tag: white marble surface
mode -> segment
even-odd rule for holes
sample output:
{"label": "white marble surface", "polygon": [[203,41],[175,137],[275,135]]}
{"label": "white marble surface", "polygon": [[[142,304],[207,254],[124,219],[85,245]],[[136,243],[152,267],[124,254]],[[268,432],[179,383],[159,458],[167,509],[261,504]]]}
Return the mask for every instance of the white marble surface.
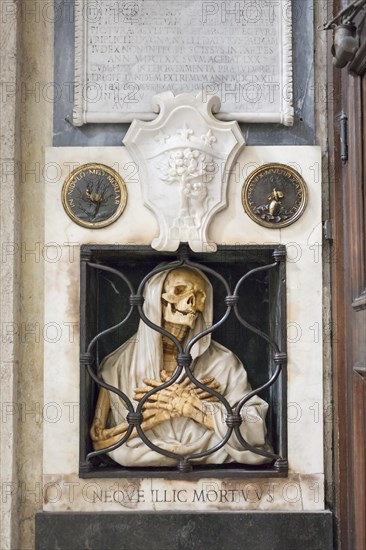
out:
{"label": "white marble surface", "polygon": [[[237,171],[231,174],[228,184],[228,208],[218,214],[209,231],[208,238],[219,244],[245,244],[282,243],[288,246],[287,276],[288,368],[288,394],[289,410],[288,437],[290,474],[297,480],[315,480],[316,488],[305,490],[300,482],[301,502],[292,503],[279,499],[276,504],[266,501],[262,504],[272,509],[289,509],[288,506],[301,506],[305,509],[320,509],[324,507],[323,490],[323,434],[322,345],[321,182],[317,176],[317,166],[320,171],[320,149],[316,147],[245,147],[237,162]],[[79,273],[78,246],[83,243],[126,244],[148,244],[156,237],[158,229],[154,216],[142,203],[138,179],[131,176],[131,161],[125,148],[51,148],[47,150],[47,166],[57,166],[58,177],[46,183],[46,212],[45,243],[57,243],[44,250],[46,258],[55,257],[57,249],[60,257],[57,262],[45,261],[45,323],[58,323],[60,330],[50,325],[45,345],[45,403],[58,405],[48,405],[44,431],[44,468],[45,480],[75,479],[79,485],[94,481],[77,479],[78,460],[79,344],[78,340],[79,306]],[[120,172],[125,177],[128,194],[127,208],[117,222],[100,231],[82,228],[71,221],[63,210],[61,202],[61,190],[64,179],[70,171],[70,162],[86,163],[99,162],[115,167],[119,162]],[[303,215],[295,224],[280,230],[271,230],[255,224],[245,213],[241,204],[241,190],[246,175],[265,162],[297,163],[309,189],[309,203]],[[47,504],[47,509],[78,509],[86,504],[76,499],[69,505],[62,499]],[[179,487],[178,481],[144,481],[150,490],[152,482],[160,489]],[[128,483],[127,479],[97,481],[104,486]],[[280,488],[289,480],[276,480]],[[178,503],[190,509],[193,503]],[[74,338],[70,338],[71,327],[75,328]],[[230,508],[229,503],[225,502],[220,506]],[[317,491],[317,499],[310,496]],[[148,506],[160,504],[149,502]]]}
{"label": "white marble surface", "polygon": [[249,480],[229,479],[174,480],[140,478],[118,479],[80,479],[76,476],[45,475],[43,487],[44,511],[69,511],[92,512],[115,511],[193,511],[242,511],[246,510],[269,511],[282,511],[322,510],[324,497],[323,488],[324,480],[322,474],[304,476],[292,475],[285,479],[273,478],[264,479],[254,478]]}
{"label": "white marble surface", "polygon": [[[212,114],[219,111],[220,101],[218,97],[210,96],[205,101],[200,93],[196,97],[186,94],[175,96],[168,92],[154,97],[154,101],[159,111],[159,115],[153,122],[133,121],[124,139],[124,144],[139,169],[144,205],[154,213],[159,224],[159,236],[150,243],[154,249],[161,251],[177,251],[181,242],[188,242],[191,249],[196,252],[200,252],[209,240],[207,232],[215,215],[227,206],[227,188],[229,176],[236,158],[244,145],[244,139],[237,122],[221,122]],[[216,251],[216,244],[212,241],[211,246],[212,252]]]}
{"label": "white marble surface", "polygon": [[150,101],[155,94],[171,91],[175,94],[203,92],[207,94],[219,95],[222,101],[221,119],[236,120],[247,122],[277,122],[287,125],[293,125],[292,56],[292,4],[286,0],[241,3],[236,0],[222,0],[218,2],[198,2],[194,0],[136,0],[130,3],[119,0],[105,0],[87,5],[87,0],[76,0],[75,6],[75,97],[73,123],[79,126],[88,122],[130,122],[135,119],[153,120],[155,113]]}

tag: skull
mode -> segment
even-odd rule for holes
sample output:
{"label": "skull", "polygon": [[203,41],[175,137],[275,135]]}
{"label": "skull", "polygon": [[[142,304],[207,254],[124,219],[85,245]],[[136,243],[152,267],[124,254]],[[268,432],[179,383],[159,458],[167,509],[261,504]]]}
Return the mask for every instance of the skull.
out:
{"label": "skull", "polygon": [[163,314],[164,321],[175,324],[184,325],[193,328],[199,312],[203,312],[206,295],[206,283],[202,276],[197,272],[188,268],[180,268],[170,271],[165,280],[162,294]]}

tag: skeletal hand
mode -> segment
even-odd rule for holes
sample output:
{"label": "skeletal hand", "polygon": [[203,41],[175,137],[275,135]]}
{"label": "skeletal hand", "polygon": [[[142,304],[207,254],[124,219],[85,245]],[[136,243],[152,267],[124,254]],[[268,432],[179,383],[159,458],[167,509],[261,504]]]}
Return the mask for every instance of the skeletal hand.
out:
{"label": "skeletal hand", "polygon": [[[142,427],[146,429],[150,429],[165,420],[176,417],[188,417],[212,429],[212,419],[207,416],[207,411],[203,401],[208,402],[218,401],[218,398],[214,396],[207,391],[198,387],[187,378],[183,382],[175,383],[168,387],[161,390],[150,396],[144,404],[144,421]],[[135,393],[135,400],[140,400],[149,392],[153,389],[161,386],[161,382],[150,379],[144,379],[145,387],[136,388]],[[206,377],[201,382],[209,388],[218,391],[220,390],[220,384],[216,381],[214,377]],[[162,370],[161,377],[163,382],[169,381],[170,377]]]}
{"label": "skeletal hand", "polygon": [[[198,387],[187,378],[181,382],[174,384],[150,396],[145,403],[142,411],[143,417],[141,428],[145,431],[152,429],[165,421],[178,417],[189,417],[213,430],[212,418],[207,415],[207,411],[203,402],[217,402],[219,398],[212,396],[209,392]],[[126,421],[112,428],[106,428],[102,421],[95,418],[90,431],[90,435],[96,449],[106,447],[118,442],[127,432],[129,425]],[[152,389],[159,387],[171,378],[165,371],[161,371],[161,381],[150,379],[144,379],[145,387],[136,388],[134,399],[139,402]],[[216,391],[220,392],[220,384],[213,376],[202,379],[201,383]],[[129,440],[138,437],[137,429],[133,429]]]}
{"label": "skeletal hand", "polygon": [[99,441],[105,438],[103,436],[104,427],[103,423],[101,419],[94,419],[93,423],[90,430],[90,434],[92,441]]}
{"label": "skeletal hand", "polygon": [[[204,400],[210,402],[217,402],[219,399],[207,391],[198,387],[187,378],[181,382],[177,382],[166,388],[150,396],[147,401],[155,403],[166,402],[166,397],[174,397],[183,398],[196,397],[201,400]],[[145,387],[136,388],[134,399],[139,401],[151,390],[160,386],[171,379],[164,370],[161,373],[161,382],[151,379],[144,379]],[[203,379],[201,383],[211,389],[220,392],[220,384],[214,377],[210,376]]]}

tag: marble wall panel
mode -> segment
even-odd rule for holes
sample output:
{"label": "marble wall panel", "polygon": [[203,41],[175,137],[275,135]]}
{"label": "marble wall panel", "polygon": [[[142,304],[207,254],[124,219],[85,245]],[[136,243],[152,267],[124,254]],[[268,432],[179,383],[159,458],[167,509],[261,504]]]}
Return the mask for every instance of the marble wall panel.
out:
{"label": "marble wall panel", "polygon": [[[270,497],[252,502],[210,502],[206,501],[169,503],[169,510],[173,505],[180,509],[190,509],[194,503],[202,509],[242,509],[250,504],[251,509],[296,510],[315,510],[324,508],[323,487],[323,462],[322,315],[322,227],[321,208],[320,151],[319,147],[245,147],[230,178],[228,192],[229,207],[217,215],[209,230],[209,239],[219,244],[285,244],[288,251],[287,270],[288,376],[288,436],[290,477],[286,479],[260,480],[260,485],[273,482],[281,494],[272,501]],[[48,406],[44,430],[44,483],[63,483],[65,479],[76,483],[73,503],[62,497],[46,498],[45,510],[119,510],[127,504],[112,503],[110,495],[105,502],[90,503],[82,496],[83,486],[94,481],[104,489],[116,484],[129,484],[130,480],[80,480],[77,475],[78,465],[79,341],[78,337],[79,317],[79,246],[86,243],[115,244],[149,244],[158,232],[155,218],[142,204],[137,171],[123,146],[99,148],[48,148],[46,158],[48,179],[46,183],[45,258],[45,326],[49,326],[45,343],[45,402]],[[117,222],[101,230],[85,229],[73,223],[64,212],[61,201],[61,191],[64,180],[76,163],[100,162],[116,168],[125,179],[128,193],[128,202],[124,212]],[[309,191],[309,202],[304,214],[295,224],[280,230],[273,230],[261,227],[252,221],[244,211],[241,202],[241,191],[246,176],[258,166],[269,161],[289,164],[301,172]],[[185,482],[146,479],[132,482],[149,491],[155,490],[171,492],[185,486]],[[156,502],[160,495],[147,501],[128,505],[134,509],[166,509],[167,502]],[[211,480],[220,491],[228,480]],[[251,480],[229,480],[233,484],[249,484]],[[197,482],[193,483],[191,491],[197,490]]]}

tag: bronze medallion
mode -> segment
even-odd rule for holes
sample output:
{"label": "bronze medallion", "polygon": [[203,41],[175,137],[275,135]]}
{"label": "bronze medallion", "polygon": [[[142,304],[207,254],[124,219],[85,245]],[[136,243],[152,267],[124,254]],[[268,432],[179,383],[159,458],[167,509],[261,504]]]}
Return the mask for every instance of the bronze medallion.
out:
{"label": "bronze medallion", "polygon": [[122,213],[125,207],[127,200],[127,192],[125,184],[121,176],[113,169],[103,164],[90,163],[81,166],[74,170],[65,181],[62,190],[62,201],[65,211],[74,222],[84,227],[95,229],[104,227],[109,225],[116,221]]}
{"label": "bronze medallion", "polygon": [[289,166],[278,163],[272,163],[263,165],[254,171],[247,179],[243,187],[242,194],[243,207],[252,220],[261,225],[268,228],[280,228],[285,227],[295,222],[303,213],[307,203],[308,194],[306,185],[300,174],[295,170]]}

